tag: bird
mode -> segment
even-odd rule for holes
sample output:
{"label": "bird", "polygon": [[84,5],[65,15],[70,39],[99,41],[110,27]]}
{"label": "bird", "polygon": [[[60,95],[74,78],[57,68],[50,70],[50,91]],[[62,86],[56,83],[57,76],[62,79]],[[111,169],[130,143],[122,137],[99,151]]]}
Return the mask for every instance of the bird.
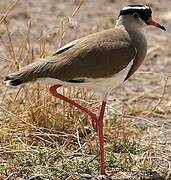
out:
{"label": "bird", "polygon": [[[152,10],[149,6],[142,4],[133,4],[125,6],[121,9],[115,25],[109,29],[103,31],[88,35],[70,42],[59,49],[51,56],[39,61],[33,63],[22,68],[17,72],[8,75],[3,79],[7,86],[17,86],[29,82],[47,80],[51,86],[49,90],[52,95],[65,101],[72,106],[76,107],[91,117],[92,125],[96,123],[99,141],[99,175],[107,175],[106,170],[106,161],[104,137],[104,115],[107,101],[110,93],[116,88],[120,86],[128,80],[137,70],[144,61],[147,51],[147,46],[146,31],[147,27],[151,25],[166,31],[166,28],[157,22],[152,16]],[[73,101],[73,100],[57,92],[57,89],[62,86],[66,87],[75,86],[82,88],[91,89],[101,94],[101,99],[102,103],[100,109],[100,113],[97,114]]]}

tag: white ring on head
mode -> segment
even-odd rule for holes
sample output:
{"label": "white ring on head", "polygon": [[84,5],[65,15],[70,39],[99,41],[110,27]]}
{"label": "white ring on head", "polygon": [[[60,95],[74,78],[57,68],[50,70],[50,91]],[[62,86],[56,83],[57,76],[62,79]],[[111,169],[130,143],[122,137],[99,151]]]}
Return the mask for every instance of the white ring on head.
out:
{"label": "white ring on head", "polygon": [[146,9],[151,9],[147,6],[145,5],[141,7],[137,6],[132,6],[134,7],[128,6],[123,8],[122,10],[136,9],[140,10],[141,9],[145,10]]}

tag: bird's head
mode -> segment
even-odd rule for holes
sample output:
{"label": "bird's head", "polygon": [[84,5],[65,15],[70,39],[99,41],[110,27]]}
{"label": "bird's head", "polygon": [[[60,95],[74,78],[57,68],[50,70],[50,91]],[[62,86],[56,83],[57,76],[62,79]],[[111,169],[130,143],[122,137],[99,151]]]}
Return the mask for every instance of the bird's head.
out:
{"label": "bird's head", "polygon": [[146,5],[128,5],[121,10],[119,16],[119,20],[121,17],[122,21],[124,18],[125,23],[129,24],[133,24],[137,25],[142,26],[152,25],[159,28],[163,30],[166,30],[164,26],[160,25],[157,21],[153,19],[152,15],[152,11],[151,8]]}

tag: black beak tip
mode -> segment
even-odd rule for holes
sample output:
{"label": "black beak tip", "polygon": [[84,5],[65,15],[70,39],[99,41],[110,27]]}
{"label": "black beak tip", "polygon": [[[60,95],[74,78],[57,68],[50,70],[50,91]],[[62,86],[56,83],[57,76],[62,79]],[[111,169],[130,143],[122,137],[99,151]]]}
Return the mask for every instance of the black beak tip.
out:
{"label": "black beak tip", "polygon": [[163,30],[166,31],[166,28],[164,26],[160,25],[158,27]]}

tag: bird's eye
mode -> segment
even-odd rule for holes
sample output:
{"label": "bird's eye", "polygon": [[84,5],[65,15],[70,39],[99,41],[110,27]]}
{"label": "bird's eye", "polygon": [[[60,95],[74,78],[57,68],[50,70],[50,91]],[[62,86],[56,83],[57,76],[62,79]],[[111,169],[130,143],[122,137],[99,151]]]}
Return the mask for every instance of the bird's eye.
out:
{"label": "bird's eye", "polygon": [[138,13],[134,13],[133,15],[135,18],[139,18],[139,14]]}

